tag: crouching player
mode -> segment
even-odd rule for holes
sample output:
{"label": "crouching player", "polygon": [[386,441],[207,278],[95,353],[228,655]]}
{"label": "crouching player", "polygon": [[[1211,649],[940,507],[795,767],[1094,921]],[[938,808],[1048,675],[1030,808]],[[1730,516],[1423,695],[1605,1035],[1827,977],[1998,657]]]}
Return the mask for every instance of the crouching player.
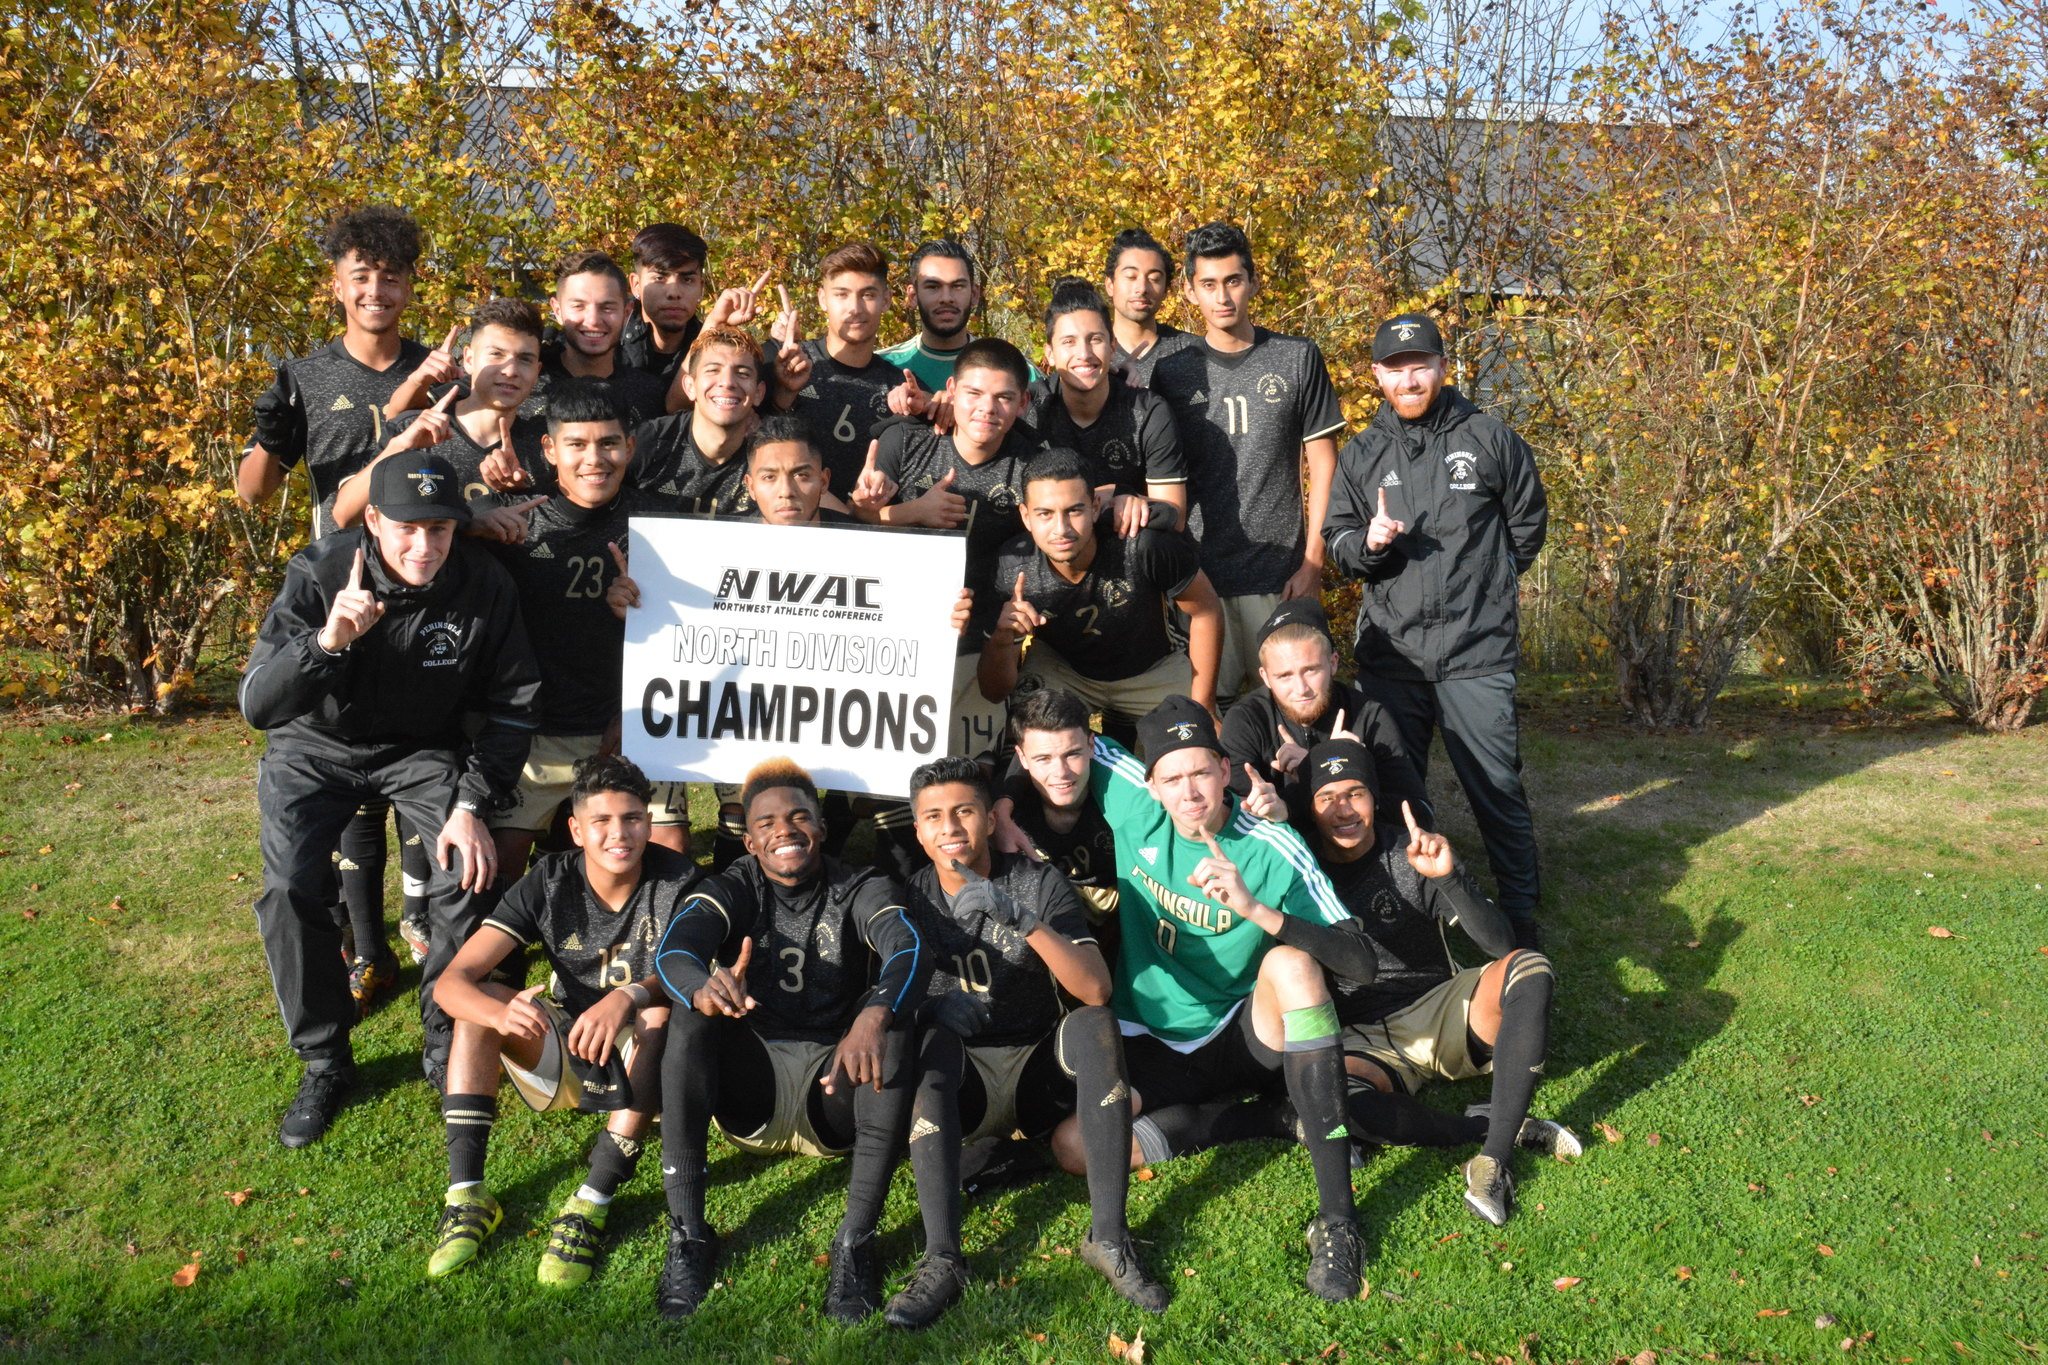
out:
{"label": "crouching player", "polygon": [[[702,874],[685,856],[649,843],[649,783],[636,765],[616,754],[582,758],[575,766],[567,828],[578,850],[546,855],[516,884],[456,955],[441,979],[436,996],[455,1024],[443,1113],[451,1178],[427,1274],[438,1279],[470,1262],[502,1219],[502,1210],[483,1185],[486,1145],[496,1114],[500,1066],[535,1110],[579,1109],[611,1116],[592,1151],[586,1179],[553,1222],[537,1273],[542,1284],[573,1286],[589,1279],[613,1194],[633,1173],[659,1100],[661,1052],[670,1011],[653,962],[662,931]],[[505,957],[533,943],[541,947],[555,975],[560,1003],[533,987],[519,992],[486,979]]]}
{"label": "crouching player", "polygon": [[[1336,1002],[1351,1089],[1347,1108],[1355,1138],[1392,1144],[1442,1146],[1482,1142],[1481,1152],[1465,1163],[1466,1202],[1483,1220],[1504,1225],[1512,1211],[1514,1185],[1508,1160],[1516,1144],[1568,1160],[1582,1151],[1578,1138],[1560,1123],[1528,1116],[1544,1068],[1553,978],[1551,963],[1541,952],[1514,949],[1514,928],[1505,913],[1477,892],[1443,836],[1420,828],[1409,802],[1400,803],[1405,826],[1376,810],[1372,754],[1360,743],[1344,738],[1318,744],[1302,765],[1316,826],[1318,860],[1342,900],[1374,942],[1378,971],[1369,982],[1337,981]],[[1459,1116],[1432,1109],[1411,1098],[1428,1081],[1468,1079],[1492,1073],[1492,1102]],[[1454,925],[1493,959],[1482,966],[1458,969],[1443,932]]]}
{"label": "crouching player", "polygon": [[1069,1114],[1078,1114],[1079,1137],[1086,1150],[1092,1226],[1080,1255],[1132,1303],[1153,1312],[1164,1311],[1167,1292],[1143,1269],[1125,1221],[1131,1115],[1109,968],[1093,940],[1081,900],[1057,869],[1027,857],[993,851],[990,791],[977,763],[955,756],[923,765],[911,777],[911,802],[918,841],[931,863],[913,874],[910,898],[935,963],[920,1045],[920,1081],[913,1107],[909,1147],[928,1244],[917,1274],[885,1307],[891,1325],[921,1328],[957,1299],[968,1278],[960,1243],[962,1139],[1045,1137]]}

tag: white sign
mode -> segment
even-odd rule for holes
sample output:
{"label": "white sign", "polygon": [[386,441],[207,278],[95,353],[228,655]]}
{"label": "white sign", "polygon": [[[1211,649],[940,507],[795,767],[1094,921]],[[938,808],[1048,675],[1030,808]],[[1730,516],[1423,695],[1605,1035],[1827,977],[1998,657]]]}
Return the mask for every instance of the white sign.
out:
{"label": "white sign", "polygon": [[641,602],[627,614],[622,697],[623,750],[651,779],[739,783],[756,763],[784,756],[802,765],[823,788],[881,795],[905,795],[912,769],[946,753],[957,643],[950,619],[965,567],[965,538],[833,526],[779,527],[748,521],[634,517],[630,523],[628,562]]}

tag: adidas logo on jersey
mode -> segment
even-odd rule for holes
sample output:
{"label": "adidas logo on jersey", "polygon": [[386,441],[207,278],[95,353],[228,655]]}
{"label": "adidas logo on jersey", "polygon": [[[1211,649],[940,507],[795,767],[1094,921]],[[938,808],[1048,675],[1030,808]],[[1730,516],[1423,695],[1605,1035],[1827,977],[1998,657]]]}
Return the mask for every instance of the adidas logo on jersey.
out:
{"label": "adidas logo on jersey", "polygon": [[354,406],[346,394],[341,394],[336,397],[329,410],[336,412],[353,410]]}
{"label": "adidas logo on jersey", "polygon": [[1199,404],[1208,402],[1208,395],[1198,389],[1189,397],[1188,402],[1192,404]]}
{"label": "adidas logo on jersey", "polygon": [[657,489],[658,494],[666,496],[680,496],[680,489],[673,480],[668,480]]}
{"label": "adidas logo on jersey", "polygon": [[1145,847],[1140,849],[1141,856],[1146,860],[1148,864],[1156,865],[1157,855],[1157,851],[1156,847]]}
{"label": "adidas logo on jersey", "polygon": [[532,559],[551,559],[555,558],[552,551],[547,544],[543,542],[534,546],[530,553]]}
{"label": "adidas logo on jersey", "polygon": [[1397,470],[1389,469],[1384,475],[1380,482],[1379,487],[1398,487],[1402,485]]}
{"label": "adidas logo on jersey", "polygon": [[820,396],[815,384],[807,385],[797,396],[802,399],[817,400]]}
{"label": "adidas logo on jersey", "polygon": [[580,939],[580,935],[572,931],[561,947],[563,952],[580,952],[584,950]]}

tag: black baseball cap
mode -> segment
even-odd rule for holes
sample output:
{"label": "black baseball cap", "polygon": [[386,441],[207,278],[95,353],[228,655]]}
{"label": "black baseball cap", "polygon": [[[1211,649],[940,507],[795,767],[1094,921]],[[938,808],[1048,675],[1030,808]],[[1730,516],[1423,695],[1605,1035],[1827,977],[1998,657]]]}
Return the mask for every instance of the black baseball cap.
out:
{"label": "black baseball cap", "polygon": [[1139,745],[1148,776],[1159,760],[1173,751],[1188,748],[1204,748],[1221,755],[1224,751],[1216,733],[1215,722],[1207,710],[1188,696],[1170,696],[1139,720],[1137,726]]}
{"label": "black baseball cap", "polygon": [[1255,648],[1262,648],[1267,639],[1278,630],[1288,625],[1306,625],[1315,629],[1335,646],[1327,615],[1318,597],[1299,597],[1283,601],[1259,627]]}
{"label": "black baseball cap", "polygon": [[1307,783],[1309,801],[1313,802],[1315,796],[1323,787],[1347,780],[1358,780],[1378,799],[1376,765],[1369,749],[1357,740],[1332,738],[1312,747],[1300,769]]}
{"label": "black baseball cap", "polygon": [[1372,358],[1375,363],[1384,362],[1398,355],[1411,354],[1425,354],[1441,357],[1445,354],[1441,334],[1435,322],[1424,313],[1405,313],[1386,320],[1377,330],[1372,347]]}
{"label": "black baseball cap", "polygon": [[369,504],[385,518],[402,521],[452,520],[461,525],[472,519],[456,471],[447,460],[434,456],[420,456],[407,452],[388,457],[372,467]]}

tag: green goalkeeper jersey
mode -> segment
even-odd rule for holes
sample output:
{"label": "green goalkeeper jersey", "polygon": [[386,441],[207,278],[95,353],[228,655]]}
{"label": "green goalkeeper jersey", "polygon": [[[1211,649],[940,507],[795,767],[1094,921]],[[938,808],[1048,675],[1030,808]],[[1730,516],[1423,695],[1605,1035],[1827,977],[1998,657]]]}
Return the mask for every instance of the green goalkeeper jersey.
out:
{"label": "green goalkeeper jersey", "polygon": [[[1262,958],[1275,940],[1257,925],[1200,893],[1189,877],[1209,851],[1205,843],[1181,837],[1166,809],[1151,795],[1142,762],[1111,740],[1099,738],[1094,742],[1091,791],[1116,839],[1121,939],[1112,1004],[1126,1032],[1144,1031],[1185,1052],[1210,1039],[1253,991]],[[1257,901],[1280,912],[1329,926],[1351,918],[1299,835],[1285,824],[1251,817],[1232,794],[1226,796],[1230,813],[1215,839]]]}

